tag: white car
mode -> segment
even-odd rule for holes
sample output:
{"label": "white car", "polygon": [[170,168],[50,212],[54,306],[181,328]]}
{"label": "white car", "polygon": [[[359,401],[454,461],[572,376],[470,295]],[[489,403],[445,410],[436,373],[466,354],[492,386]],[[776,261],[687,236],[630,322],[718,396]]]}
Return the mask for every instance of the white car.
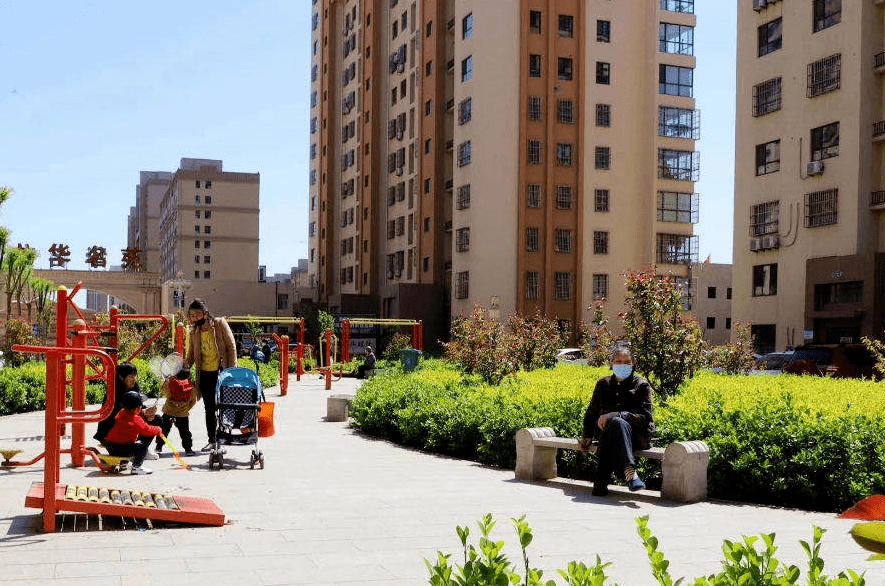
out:
{"label": "white car", "polygon": [[581,348],[565,348],[557,351],[556,359],[559,361],[577,364],[587,364],[587,361]]}

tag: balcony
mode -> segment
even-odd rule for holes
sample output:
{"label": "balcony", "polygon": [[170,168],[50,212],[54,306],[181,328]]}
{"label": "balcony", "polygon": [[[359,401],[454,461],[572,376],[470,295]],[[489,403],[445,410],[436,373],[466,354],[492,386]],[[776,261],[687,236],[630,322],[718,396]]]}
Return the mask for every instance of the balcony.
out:
{"label": "balcony", "polygon": [[870,206],[872,211],[885,211],[885,190],[880,190],[871,192]]}
{"label": "balcony", "polygon": [[872,138],[873,142],[879,142],[885,140],[885,120],[877,122],[873,124],[873,136]]}
{"label": "balcony", "polygon": [[874,56],[874,71],[877,73],[881,73],[885,72],[885,51],[879,53]]}

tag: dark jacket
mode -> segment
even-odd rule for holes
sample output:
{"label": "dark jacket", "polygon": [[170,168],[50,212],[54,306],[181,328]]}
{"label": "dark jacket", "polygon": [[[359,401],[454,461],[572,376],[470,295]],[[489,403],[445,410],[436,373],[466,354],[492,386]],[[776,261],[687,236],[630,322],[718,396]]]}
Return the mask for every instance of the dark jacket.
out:
{"label": "dark jacket", "polygon": [[600,378],[597,383],[590,404],[585,412],[583,424],[583,438],[598,439],[600,432],[597,422],[601,415],[611,412],[620,412],[622,418],[630,424],[633,432],[633,450],[647,449],[655,429],[652,412],[651,385],[644,379],[631,373],[631,376],[619,382],[614,375]]}

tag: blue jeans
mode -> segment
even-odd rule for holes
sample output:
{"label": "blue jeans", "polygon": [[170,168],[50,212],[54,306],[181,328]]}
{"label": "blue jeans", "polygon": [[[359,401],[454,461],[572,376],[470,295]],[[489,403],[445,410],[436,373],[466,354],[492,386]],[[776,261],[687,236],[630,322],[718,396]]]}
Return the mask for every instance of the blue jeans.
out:
{"label": "blue jeans", "polygon": [[632,436],[632,427],[628,422],[620,417],[615,417],[608,421],[604,430],[601,431],[597,455],[598,460],[597,473],[597,481],[604,485],[608,484],[613,471],[618,478],[622,478],[626,467],[630,466],[635,467],[635,460],[633,455]]}

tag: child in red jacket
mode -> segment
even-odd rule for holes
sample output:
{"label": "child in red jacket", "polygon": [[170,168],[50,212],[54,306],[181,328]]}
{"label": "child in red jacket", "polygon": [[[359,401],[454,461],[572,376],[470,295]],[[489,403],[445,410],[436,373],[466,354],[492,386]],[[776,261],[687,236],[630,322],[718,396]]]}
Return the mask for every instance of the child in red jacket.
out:
{"label": "child in red jacket", "polygon": [[132,456],[132,467],[131,474],[150,474],[152,470],[142,466],[150,443],[150,438],[162,434],[161,428],[147,423],[141,416],[143,405],[142,395],[135,391],[126,391],[121,398],[122,409],[117,415],[113,426],[105,438],[104,443],[110,455],[115,456]]}

